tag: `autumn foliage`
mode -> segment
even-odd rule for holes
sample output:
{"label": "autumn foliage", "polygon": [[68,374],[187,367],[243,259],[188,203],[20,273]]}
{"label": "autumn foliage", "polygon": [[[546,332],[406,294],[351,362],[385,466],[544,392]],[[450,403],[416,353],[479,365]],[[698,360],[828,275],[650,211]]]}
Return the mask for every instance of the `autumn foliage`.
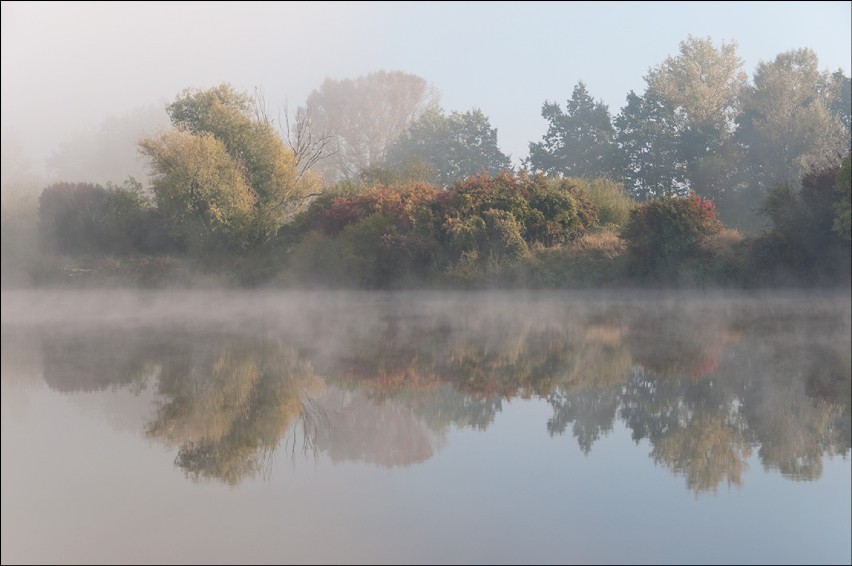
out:
{"label": "autumn foliage", "polygon": [[723,226],[716,216],[716,209],[712,201],[700,197],[693,192],[686,197],[661,197],[640,205],[631,212],[630,218],[622,233],[622,237],[627,241],[628,256],[630,268],[634,274],[642,276],[673,276],[685,261],[695,258],[704,243],[712,236],[720,232]]}
{"label": "autumn foliage", "polygon": [[284,237],[295,241],[291,263],[307,277],[370,286],[394,286],[415,276],[422,280],[448,275],[465,278],[512,263],[528,255],[532,246],[553,246],[576,239],[597,223],[597,210],[571,182],[504,173],[494,176],[482,174],[458,182],[446,190],[421,182],[397,186],[380,184],[334,196],[326,195],[317,200]]}

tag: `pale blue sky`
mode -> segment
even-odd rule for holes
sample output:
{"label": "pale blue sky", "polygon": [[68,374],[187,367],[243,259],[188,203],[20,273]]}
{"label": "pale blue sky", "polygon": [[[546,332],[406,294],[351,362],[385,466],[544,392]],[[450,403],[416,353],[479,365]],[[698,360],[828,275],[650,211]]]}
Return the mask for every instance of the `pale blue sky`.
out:
{"label": "pale blue sky", "polygon": [[498,130],[500,147],[517,162],[527,155],[529,141],[539,141],[548,126],[539,113],[544,100],[566,101],[576,81],[584,80],[593,96],[603,100],[616,115],[629,90],[644,91],[647,70],[663,61],[689,34],[712,38],[715,43],[736,41],[749,76],[757,63],[794,48],[811,47],[818,55],[821,67],[850,73],[852,66],[852,2],[384,2],[374,3],[272,2],[62,3],[2,2],[2,132],[17,131],[33,152],[44,154],[76,130],[99,123],[104,117],[156,102],[169,102],[184,87],[209,87],[225,80],[246,91],[261,85],[271,105],[298,104],[327,77],[354,77],[381,69],[406,71],[424,77],[440,91],[445,109],[463,111],[479,106]]}

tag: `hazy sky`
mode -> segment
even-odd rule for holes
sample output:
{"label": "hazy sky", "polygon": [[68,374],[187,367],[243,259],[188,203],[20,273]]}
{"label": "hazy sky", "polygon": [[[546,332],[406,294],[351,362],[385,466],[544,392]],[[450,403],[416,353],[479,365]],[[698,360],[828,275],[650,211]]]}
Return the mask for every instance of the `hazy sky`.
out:
{"label": "hazy sky", "polygon": [[352,78],[378,70],[400,70],[422,76],[439,90],[445,110],[482,109],[498,132],[500,146],[517,163],[528,154],[529,141],[539,141],[548,126],[539,113],[545,99],[565,103],[576,82],[583,79],[592,95],[608,104],[613,115],[619,111],[629,90],[645,91],[644,74],[668,55],[678,53],[679,42],[691,35],[712,38],[717,46],[735,39],[749,75],[757,64],[787,50],[808,46],[817,53],[821,67],[850,73],[852,66],[852,11],[850,2],[372,2],[163,2],[2,2],[2,135],[16,134],[34,155],[45,154],[77,130],[97,125],[107,116],[154,103],[168,103],[185,87],[209,87],[225,81],[246,91],[262,86],[271,106],[298,105],[327,77]]}

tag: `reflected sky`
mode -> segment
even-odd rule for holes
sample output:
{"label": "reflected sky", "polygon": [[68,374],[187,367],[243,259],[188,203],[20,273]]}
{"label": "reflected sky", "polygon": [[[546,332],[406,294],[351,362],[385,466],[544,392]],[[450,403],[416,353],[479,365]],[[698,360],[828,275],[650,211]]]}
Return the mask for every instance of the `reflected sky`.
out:
{"label": "reflected sky", "polygon": [[541,293],[383,293],[325,294],[188,292],[181,294],[4,292],[2,310],[2,562],[248,562],[641,562],[776,561],[848,562],[850,558],[850,301],[848,295],[761,295]]}

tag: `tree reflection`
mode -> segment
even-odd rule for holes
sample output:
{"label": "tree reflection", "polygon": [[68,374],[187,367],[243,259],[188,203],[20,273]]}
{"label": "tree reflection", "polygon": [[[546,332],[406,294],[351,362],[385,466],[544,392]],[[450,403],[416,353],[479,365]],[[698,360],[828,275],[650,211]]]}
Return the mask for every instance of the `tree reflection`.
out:
{"label": "tree reflection", "polygon": [[309,364],[301,360],[294,349],[265,340],[216,341],[184,351],[184,355],[169,357],[162,367],[158,388],[161,400],[156,416],[146,429],[149,435],[179,448],[176,463],[194,478],[215,478],[234,484],[259,472],[291,425],[311,408],[302,401],[305,397],[317,393],[322,387],[322,381],[315,376]]}
{"label": "tree reflection", "polygon": [[664,464],[675,472],[684,476],[688,487],[696,492],[715,490],[721,481],[726,480],[728,485],[742,486],[742,475],[748,468],[748,458],[751,453],[751,448],[738,427],[718,414],[702,414],[691,419],[683,426],[677,428],[655,442],[651,455],[655,462]]}
{"label": "tree reflection", "polygon": [[333,462],[350,461],[363,462],[384,467],[406,466],[428,460],[445,443],[445,434],[430,428],[427,423],[418,418],[411,408],[393,399],[377,402],[368,398],[363,390],[346,391],[335,389],[327,392],[321,400],[326,415],[316,432],[315,441],[318,448],[328,454]]}
{"label": "tree reflection", "polygon": [[[510,326],[500,320],[479,319],[461,329],[445,324],[443,336],[435,338],[432,328],[404,328],[389,324],[381,334],[389,350],[355,331],[340,372],[333,362],[325,369],[343,382],[354,380],[380,399],[416,398],[428,399],[441,381],[464,393],[464,400],[509,400],[516,397],[543,397],[554,407],[546,429],[553,436],[570,430],[582,451],[590,453],[595,442],[610,433],[618,417],[631,429],[635,441],[649,440],[652,459],[684,478],[688,487],[696,492],[713,491],[721,484],[741,486],[755,447],[763,465],[793,477],[803,477],[805,468],[821,473],[806,464],[835,453],[847,453],[850,443],[840,398],[850,382],[850,360],[828,356],[809,345],[796,351],[796,365],[786,359],[797,336],[778,335],[790,320],[778,324],[773,313],[753,321],[754,314],[733,309],[718,314],[711,303],[699,304],[686,311],[673,303],[656,310],[628,309],[621,313],[608,310],[561,321],[524,319]],[[804,324],[816,322],[815,340],[833,340],[823,322],[805,317]],[[796,382],[799,388],[782,387],[795,406],[766,392],[780,388],[782,381]],[[444,413],[437,401],[423,415]],[[809,328],[799,328],[798,337],[808,336]],[[794,437],[801,441],[797,446],[789,443]],[[821,367],[833,359],[832,369]],[[782,446],[785,457],[775,455]],[[816,399],[818,390],[826,399]]]}
{"label": "tree reflection", "polygon": [[841,412],[841,406],[820,400],[814,401],[799,397],[777,407],[780,411],[764,421],[759,423],[758,427],[773,426],[773,434],[761,436],[764,441],[759,448],[759,454],[765,468],[778,470],[787,477],[799,480],[813,480],[822,476],[823,455],[845,454],[848,450],[848,442],[844,446],[836,424]]}
{"label": "tree reflection", "polygon": [[850,376],[849,327],[836,312],[753,311],[732,307],[718,313],[710,302],[684,307],[673,302],[649,308],[643,305],[599,305],[568,314],[546,306],[530,312],[504,306],[475,316],[448,312],[428,317],[409,305],[379,305],[375,313],[364,309],[347,317],[318,317],[300,327],[281,327],[262,335],[184,331],[52,333],[42,336],[45,380],[52,388],[65,392],[95,391],[110,387],[155,387],[158,401],[146,430],[149,437],[177,450],[176,464],[190,477],[235,483],[262,473],[276,449],[301,425],[303,446],[326,454],[333,462],[356,461],[384,467],[406,466],[425,461],[442,448],[452,427],[489,428],[507,400],[536,397],[547,400],[553,410],[545,429],[553,437],[570,433],[586,455],[621,421],[637,443],[647,439],[652,460],[684,479],[687,487],[697,493],[741,485],[755,453],[763,467],[793,479],[815,479],[821,476],[823,457],[850,451]]}
{"label": "tree reflection", "polygon": [[741,486],[743,474],[747,469],[752,444],[748,429],[741,413],[739,397],[714,379],[706,379],[695,383],[694,376],[678,378],[659,378],[646,369],[638,369],[631,377],[622,393],[620,414],[632,432],[635,442],[647,437],[652,447],[651,456],[656,463],[665,465],[675,473],[684,477],[689,488],[697,492],[714,491],[723,480],[729,485]]}
{"label": "tree reflection", "polygon": [[572,432],[584,454],[590,453],[593,444],[612,430],[615,417],[619,404],[617,391],[612,389],[591,388],[571,394],[561,391],[555,392],[548,397],[548,402],[553,406],[554,414],[547,424],[548,432],[552,435],[563,434],[570,423]]}
{"label": "tree reflection", "polygon": [[851,443],[848,422],[849,400],[848,396],[850,364],[848,349],[807,348],[795,347],[786,349],[777,356],[777,360],[788,372],[773,371],[775,380],[771,383],[765,381],[758,384],[746,394],[748,402],[744,408],[750,426],[761,440],[759,454],[765,469],[776,469],[790,479],[811,480],[822,476],[823,455],[847,454]]}

